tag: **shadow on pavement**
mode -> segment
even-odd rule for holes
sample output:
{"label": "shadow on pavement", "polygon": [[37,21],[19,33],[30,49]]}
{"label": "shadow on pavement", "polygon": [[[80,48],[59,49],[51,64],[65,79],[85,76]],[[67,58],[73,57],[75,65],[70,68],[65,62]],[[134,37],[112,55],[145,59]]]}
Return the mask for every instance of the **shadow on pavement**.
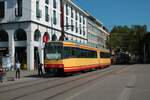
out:
{"label": "shadow on pavement", "polygon": [[32,78],[30,77],[35,78],[50,78],[59,77],[53,74],[45,74],[41,75],[35,74],[33,75],[29,75],[24,77],[28,77]]}

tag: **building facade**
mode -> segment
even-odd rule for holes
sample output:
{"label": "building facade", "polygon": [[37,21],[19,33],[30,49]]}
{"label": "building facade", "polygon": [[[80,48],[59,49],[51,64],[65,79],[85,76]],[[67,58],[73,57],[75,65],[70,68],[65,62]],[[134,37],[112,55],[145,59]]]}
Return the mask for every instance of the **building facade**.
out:
{"label": "building facade", "polygon": [[90,37],[87,33],[96,34],[92,32],[94,31],[89,31],[87,27],[90,26],[89,23],[96,23],[89,20],[89,14],[87,13],[70,0],[0,0],[0,57],[7,56],[9,56],[11,60],[11,64],[13,65],[15,61],[20,61],[22,68],[26,68],[30,70],[36,69],[35,68],[35,63],[44,62],[44,43],[48,41],[59,41],[63,31],[65,35],[65,41],[72,41],[85,44],[90,43],[90,41],[94,43],[98,42],[99,44],[99,40],[93,42],[92,38],[88,38]]}
{"label": "building facade", "polygon": [[87,24],[88,22],[87,27],[88,34],[87,32],[88,35],[87,36],[88,44],[91,46],[93,46],[97,48],[102,48],[100,49],[105,48],[106,50],[106,41],[109,35],[109,33],[105,27],[104,27],[102,23],[97,20],[93,15],[92,17],[89,13]]}
{"label": "building facade", "polygon": [[87,27],[86,29],[87,23],[87,13],[80,8],[70,0],[64,0],[64,25],[67,26],[69,25],[70,26],[70,25],[74,27],[66,27],[65,28],[66,36],[69,40],[70,38],[72,42],[73,41],[80,43],[87,43]]}

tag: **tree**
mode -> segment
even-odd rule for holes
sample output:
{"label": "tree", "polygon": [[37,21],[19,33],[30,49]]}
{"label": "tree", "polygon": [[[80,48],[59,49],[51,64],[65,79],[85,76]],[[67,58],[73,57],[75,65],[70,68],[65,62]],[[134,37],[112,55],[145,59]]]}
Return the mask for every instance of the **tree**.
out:
{"label": "tree", "polygon": [[[135,43],[134,44],[137,45],[133,47],[136,48],[133,50],[137,51],[132,53],[135,53],[138,57],[139,55],[139,62],[142,62],[140,63],[144,62],[144,51],[145,53],[144,48],[144,44],[145,46],[144,41],[144,36],[147,32],[147,28],[146,25],[141,26],[139,25],[134,25],[131,27],[132,33],[134,36]],[[133,42],[132,44],[133,46]]]}
{"label": "tree", "polygon": [[143,50],[145,50],[144,53],[145,55],[145,59],[144,59],[146,63],[150,63],[150,32],[147,32],[144,36],[145,49]]}
{"label": "tree", "polygon": [[118,51],[121,50],[123,52],[129,52],[131,54],[135,55],[139,57],[139,61],[142,62],[143,62],[144,56],[144,51],[145,53],[144,49],[145,47],[144,37],[147,32],[147,28],[146,25],[140,26],[142,25],[134,25],[129,28],[128,26],[115,26],[112,30],[110,34],[110,37],[107,42],[108,47],[112,48],[114,51]]}
{"label": "tree", "polygon": [[129,37],[127,36],[129,36],[129,32],[130,32],[128,27],[126,26],[121,27],[123,26],[115,26],[112,30],[110,36],[109,41],[108,39],[109,43],[108,43],[110,48],[110,46],[111,46],[113,50],[117,51],[117,50],[121,49],[119,50],[126,52],[128,47],[128,41]]}

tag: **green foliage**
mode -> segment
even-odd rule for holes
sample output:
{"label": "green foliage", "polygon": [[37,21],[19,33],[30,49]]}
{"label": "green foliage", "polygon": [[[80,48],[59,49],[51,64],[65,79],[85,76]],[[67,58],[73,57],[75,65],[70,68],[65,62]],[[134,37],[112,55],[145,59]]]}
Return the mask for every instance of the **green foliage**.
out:
{"label": "green foliage", "polygon": [[147,32],[147,30],[146,25],[141,26],[139,25],[134,25],[130,27],[126,26],[115,26],[112,30],[110,34],[110,36],[107,42],[108,47],[110,47],[114,50],[117,51],[118,49],[124,52],[129,52],[129,53],[141,56],[144,56],[142,55],[143,51],[143,46],[145,42],[144,41],[144,37]]}

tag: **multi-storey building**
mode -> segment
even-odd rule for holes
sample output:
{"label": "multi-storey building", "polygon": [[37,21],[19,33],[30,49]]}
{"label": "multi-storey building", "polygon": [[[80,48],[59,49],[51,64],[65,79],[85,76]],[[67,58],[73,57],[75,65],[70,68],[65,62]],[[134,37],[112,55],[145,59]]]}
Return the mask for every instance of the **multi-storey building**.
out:
{"label": "multi-storey building", "polygon": [[93,16],[89,14],[87,24],[88,22],[87,27],[87,31],[88,31],[87,35],[88,33],[87,38],[88,42],[87,43],[92,46],[98,48],[106,48],[106,41],[109,35],[109,32],[107,30],[100,21],[99,21]]}
{"label": "multi-storey building", "polygon": [[34,61],[41,62],[43,62],[43,39],[56,40],[57,40],[60,35],[61,35],[60,18],[60,13],[61,15],[60,8],[60,0],[0,0],[0,32],[1,38],[0,43],[0,47],[3,48],[1,54],[1,55],[8,54],[10,55],[12,64],[17,60],[18,60],[22,63],[27,64],[29,69],[34,69]]}
{"label": "multi-storey building", "polygon": [[65,27],[66,37],[68,37],[68,39],[72,39],[70,40],[75,41],[81,43],[87,43],[87,27],[86,29],[87,23],[87,15],[88,15],[85,11],[80,8],[70,0],[64,0],[64,22],[65,26],[69,26],[67,25],[71,26],[70,25],[74,27]]}
{"label": "multi-storey building", "polygon": [[[19,60],[22,65],[23,66],[27,66],[27,68],[33,70],[34,68],[34,64],[37,63],[42,62],[43,64],[44,56],[44,42],[51,41],[55,41],[59,40],[63,32],[65,35],[65,40],[74,41],[74,42],[83,43],[94,42],[88,37],[91,37],[87,35],[88,33],[87,26],[91,26],[88,24],[90,24],[89,15],[72,1],[73,0],[0,0],[0,56],[9,56],[11,60],[12,65],[15,61]],[[94,22],[95,27],[97,27],[95,23],[99,23],[100,22],[91,21],[93,24]],[[93,43],[99,43],[99,39]],[[91,31],[90,31],[89,33],[96,34]]]}

